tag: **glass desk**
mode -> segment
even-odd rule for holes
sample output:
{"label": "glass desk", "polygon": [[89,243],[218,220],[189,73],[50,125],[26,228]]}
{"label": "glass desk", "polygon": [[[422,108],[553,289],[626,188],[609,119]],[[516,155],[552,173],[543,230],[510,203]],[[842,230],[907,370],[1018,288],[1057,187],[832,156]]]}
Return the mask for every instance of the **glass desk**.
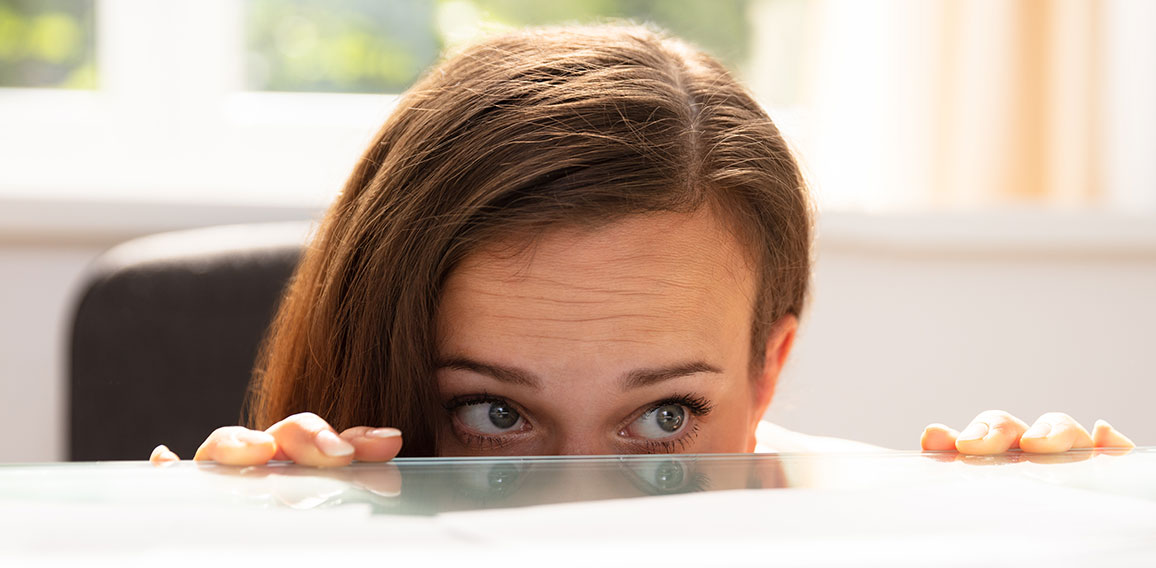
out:
{"label": "glass desk", "polygon": [[821,565],[926,565],[930,553],[936,565],[1041,563],[1156,566],[1156,448],[1141,448],[1122,454],[1087,450],[1042,457],[1015,452],[989,458],[913,452],[818,454],[398,459],[391,462],[322,470],[285,463],[243,468],[184,461],[157,468],[145,462],[0,465],[0,567],[47,561],[146,565],[180,559],[318,562],[381,560],[477,563],[480,553],[503,553],[492,561],[621,565],[648,562]]}

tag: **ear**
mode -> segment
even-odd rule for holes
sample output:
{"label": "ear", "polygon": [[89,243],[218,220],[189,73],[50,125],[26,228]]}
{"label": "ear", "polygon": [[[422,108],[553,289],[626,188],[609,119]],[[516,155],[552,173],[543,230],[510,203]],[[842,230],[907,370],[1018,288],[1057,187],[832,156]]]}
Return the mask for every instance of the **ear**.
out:
{"label": "ear", "polygon": [[754,433],[760,420],[766,412],[773,397],[780,373],[791,351],[798,327],[798,320],[796,316],[788,314],[779,319],[772,327],[767,339],[762,372],[754,378],[754,405],[752,417],[750,447],[747,451],[753,451],[755,443]]}

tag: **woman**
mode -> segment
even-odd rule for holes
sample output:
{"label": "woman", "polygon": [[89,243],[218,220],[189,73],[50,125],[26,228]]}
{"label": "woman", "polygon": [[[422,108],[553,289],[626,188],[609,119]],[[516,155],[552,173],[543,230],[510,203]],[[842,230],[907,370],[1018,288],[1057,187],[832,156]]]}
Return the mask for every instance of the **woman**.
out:
{"label": "woman", "polygon": [[[794,339],[809,282],[811,213],[803,178],[782,137],[760,106],[716,61],[676,40],[640,27],[591,27],[527,31],[485,41],[440,64],[406,94],[365,153],[297,270],[266,343],[247,403],[249,428],[227,427],[212,433],[195,458],[250,465],[278,458],[326,466],[412,455],[629,453],[842,449],[868,446],[801,435],[760,423]],[[963,434],[935,424],[925,432],[924,447],[990,454],[1020,445],[1029,452],[1124,444],[1128,441],[1103,423],[1093,436],[1065,415],[1047,415],[1032,429],[1005,413],[985,413]],[[154,461],[177,459],[167,448],[157,448]]]}

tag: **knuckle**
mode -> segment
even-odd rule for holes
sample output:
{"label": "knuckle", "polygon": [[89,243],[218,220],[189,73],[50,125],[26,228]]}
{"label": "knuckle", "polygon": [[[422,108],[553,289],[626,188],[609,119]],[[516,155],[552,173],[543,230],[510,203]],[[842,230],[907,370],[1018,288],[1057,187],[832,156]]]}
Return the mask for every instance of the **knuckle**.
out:
{"label": "knuckle", "polygon": [[363,436],[365,432],[368,432],[371,428],[367,426],[355,426],[347,429],[341,432],[338,436],[344,439],[348,439],[357,438]]}
{"label": "knuckle", "polygon": [[308,412],[304,412],[291,415],[272,425],[265,432],[273,435],[276,439],[281,440],[301,434],[314,434],[319,431],[324,429],[328,429],[328,425],[325,421],[315,414]]}
{"label": "knuckle", "polygon": [[1014,417],[1008,412],[1001,410],[989,410],[982,412],[976,417],[976,421],[983,421],[993,426],[998,423],[1007,423],[1015,421]]}
{"label": "knuckle", "polygon": [[1075,420],[1068,414],[1059,412],[1048,412],[1042,415],[1041,415],[1038,421],[1046,422],[1055,425],[1067,423],[1070,424],[1076,424]]}
{"label": "knuckle", "polygon": [[285,423],[294,425],[308,431],[315,431],[328,428],[329,426],[327,422],[315,413],[309,412],[303,412],[292,415],[284,420]]}
{"label": "knuckle", "polygon": [[208,438],[208,440],[217,440],[235,437],[239,430],[243,430],[243,428],[239,426],[225,426],[215,429]]}

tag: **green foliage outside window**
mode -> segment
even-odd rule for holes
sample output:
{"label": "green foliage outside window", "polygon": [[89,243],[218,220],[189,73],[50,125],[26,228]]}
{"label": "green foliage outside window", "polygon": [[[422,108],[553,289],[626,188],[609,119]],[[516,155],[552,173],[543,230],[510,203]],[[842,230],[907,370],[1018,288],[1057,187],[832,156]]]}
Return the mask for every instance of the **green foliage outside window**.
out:
{"label": "green foliage outside window", "polygon": [[93,0],[0,0],[0,87],[37,87],[93,89],[96,85],[94,42]]}
{"label": "green foliage outside window", "polygon": [[733,67],[741,69],[747,58],[751,32],[747,16],[749,0],[286,0],[246,0],[247,87],[256,90],[397,93],[408,87],[423,70],[435,62],[440,52],[483,33],[525,26],[622,20],[653,23],[697,44]]}

